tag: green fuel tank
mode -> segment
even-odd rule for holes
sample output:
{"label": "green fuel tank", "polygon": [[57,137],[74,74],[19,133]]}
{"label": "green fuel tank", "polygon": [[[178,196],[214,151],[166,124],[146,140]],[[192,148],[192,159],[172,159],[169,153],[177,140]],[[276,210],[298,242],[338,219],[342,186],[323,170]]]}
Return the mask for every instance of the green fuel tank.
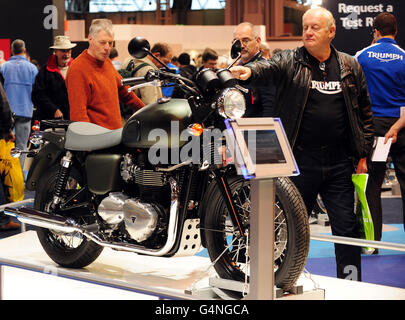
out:
{"label": "green fuel tank", "polygon": [[123,144],[128,147],[133,148],[149,148],[153,146],[161,148],[180,148],[188,142],[186,138],[181,139],[181,133],[191,124],[192,118],[192,113],[187,100],[183,99],[166,99],[155,103],[147,105],[132,115],[123,128]]}

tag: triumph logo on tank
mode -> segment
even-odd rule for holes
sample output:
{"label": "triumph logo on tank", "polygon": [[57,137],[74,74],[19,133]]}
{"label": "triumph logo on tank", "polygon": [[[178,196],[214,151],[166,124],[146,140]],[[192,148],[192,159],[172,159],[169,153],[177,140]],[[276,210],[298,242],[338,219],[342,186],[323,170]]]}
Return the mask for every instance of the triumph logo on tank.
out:
{"label": "triumph logo on tank", "polygon": [[368,51],[368,57],[371,58],[377,59],[382,62],[388,62],[396,60],[403,60],[403,55],[398,54],[388,53],[374,52],[370,51],[369,53]]}
{"label": "triumph logo on tank", "polygon": [[318,91],[324,94],[328,94],[330,95],[337,94],[342,92],[341,85],[342,84],[338,81],[328,81],[330,82],[322,81],[312,81],[311,89],[317,90]]}

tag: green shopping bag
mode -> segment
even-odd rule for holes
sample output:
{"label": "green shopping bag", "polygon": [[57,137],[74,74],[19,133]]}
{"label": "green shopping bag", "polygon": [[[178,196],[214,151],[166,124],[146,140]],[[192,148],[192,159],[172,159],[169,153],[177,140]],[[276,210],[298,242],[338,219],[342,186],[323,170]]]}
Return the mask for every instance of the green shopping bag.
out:
{"label": "green shopping bag", "polygon": [[[368,204],[366,197],[366,190],[368,179],[368,174],[352,174],[352,180],[358,197],[356,208],[356,214],[359,220],[360,224],[361,235],[363,239],[368,240],[374,240],[374,229],[373,222]],[[364,247],[363,252],[367,254],[372,254],[375,250],[374,248]]]}

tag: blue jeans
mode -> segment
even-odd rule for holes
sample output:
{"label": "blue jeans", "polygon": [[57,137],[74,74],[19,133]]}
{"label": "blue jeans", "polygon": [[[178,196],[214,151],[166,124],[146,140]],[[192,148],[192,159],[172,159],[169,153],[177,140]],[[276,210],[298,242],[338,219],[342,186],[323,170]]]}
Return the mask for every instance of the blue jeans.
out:
{"label": "blue jeans", "polygon": [[[30,135],[31,129],[31,118],[17,117],[15,117],[15,125],[14,129],[15,135],[15,145],[16,147],[21,149],[22,150],[27,150],[28,143]],[[25,159],[25,155],[21,155],[20,160],[21,168],[23,168],[24,161]]]}
{"label": "blue jeans", "polygon": [[[357,219],[354,213],[354,186],[351,179],[354,169],[352,161],[348,158],[346,150],[343,146],[338,146],[311,148],[306,148],[298,145],[294,150],[294,153],[301,175],[291,178],[299,190],[302,196],[309,214],[311,213],[316,201],[317,195],[320,194],[327,211],[331,225],[332,234],[338,236],[357,238],[359,237],[359,227]],[[337,277],[341,278],[361,281],[361,248],[358,246],[335,244],[335,252],[337,268]]]}

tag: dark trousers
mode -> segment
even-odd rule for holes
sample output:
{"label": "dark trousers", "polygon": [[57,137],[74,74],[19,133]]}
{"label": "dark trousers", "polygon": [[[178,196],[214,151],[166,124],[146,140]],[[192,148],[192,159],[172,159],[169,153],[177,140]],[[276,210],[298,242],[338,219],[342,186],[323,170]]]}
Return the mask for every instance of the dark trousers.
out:
{"label": "dark trousers", "polygon": [[[302,196],[309,214],[312,212],[318,193],[320,194],[327,211],[331,225],[332,234],[338,236],[357,238],[359,237],[359,229],[358,222],[354,213],[354,186],[351,179],[354,169],[352,161],[347,157],[347,153],[344,147],[340,146],[309,148],[298,146],[294,149],[294,153],[301,175],[291,178],[299,190]],[[361,281],[361,248],[358,246],[335,244],[335,251],[337,270],[337,277],[340,278]]]}
{"label": "dark trousers", "polygon": [[[374,236],[377,241],[381,240],[382,232],[382,215],[381,194],[382,184],[384,180],[386,168],[386,162],[371,162],[369,158],[368,167],[369,178],[366,193],[367,199],[372,217],[374,226]],[[402,206],[403,220],[405,223],[405,129],[403,129],[399,132],[397,142],[391,145],[390,156],[394,165],[396,177],[400,185],[402,200]],[[398,118],[390,118],[374,117],[373,122],[374,128],[377,136],[384,136],[385,134],[397,119]]]}

